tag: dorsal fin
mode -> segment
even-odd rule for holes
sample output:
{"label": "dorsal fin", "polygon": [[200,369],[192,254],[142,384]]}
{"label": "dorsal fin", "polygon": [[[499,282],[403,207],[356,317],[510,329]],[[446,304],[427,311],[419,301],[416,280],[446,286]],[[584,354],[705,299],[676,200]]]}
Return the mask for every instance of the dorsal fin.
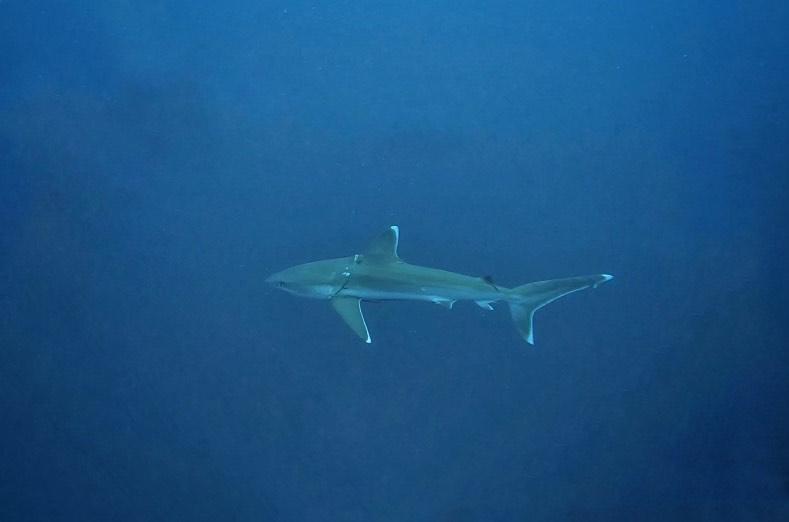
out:
{"label": "dorsal fin", "polygon": [[392,226],[383,233],[374,239],[369,245],[367,249],[364,253],[365,257],[372,258],[381,261],[399,261],[397,250],[399,241],[399,228],[396,226]]}

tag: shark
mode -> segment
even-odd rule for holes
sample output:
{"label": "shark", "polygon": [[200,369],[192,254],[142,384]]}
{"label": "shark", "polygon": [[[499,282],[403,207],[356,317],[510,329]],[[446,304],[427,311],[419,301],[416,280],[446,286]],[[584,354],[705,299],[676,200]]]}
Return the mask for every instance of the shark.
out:
{"label": "shark", "polygon": [[434,268],[405,263],[398,255],[400,233],[398,226],[392,226],[372,240],[364,251],[350,256],[315,261],[297,265],[271,275],[266,279],[267,283],[296,296],[326,300],[356,335],[368,344],[372,339],[362,308],[362,302],[401,300],[431,302],[451,309],[457,301],[469,301],[486,310],[493,310],[493,304],[503,302],[509,306],[512,319],[519,333],[527,343],[534,345],[533,317],[537,310],[563,296],[588,288],[594,288],[612,279],[613,275],[599,274],[540,281],[509,288],[496,284],[490,276],[476,277]]}

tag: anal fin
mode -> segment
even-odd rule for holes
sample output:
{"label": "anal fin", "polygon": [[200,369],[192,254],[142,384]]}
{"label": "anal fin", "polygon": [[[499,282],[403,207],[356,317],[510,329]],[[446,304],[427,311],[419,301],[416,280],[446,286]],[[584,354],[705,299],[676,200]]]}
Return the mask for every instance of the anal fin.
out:
{"label": "anal fin", "polygon": [[479,300],[474,302],[480,307],[486,310],[493,310],[491,303],[495,302],[494,301],[486,300]]}
{"label": "anal fin", "polygon": [[361,308],[361,299],[346,297],[334,297],[330,301],[334,309],[342,318],[351,329],[363,340],[367,343],[371,343],[371,338]]}

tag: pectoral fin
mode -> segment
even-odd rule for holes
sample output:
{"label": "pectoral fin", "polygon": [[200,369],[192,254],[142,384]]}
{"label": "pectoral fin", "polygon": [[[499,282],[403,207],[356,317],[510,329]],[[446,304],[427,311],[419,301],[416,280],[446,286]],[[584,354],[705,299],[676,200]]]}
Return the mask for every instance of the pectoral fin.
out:
{"label": "pectoral fin", "polygon": [[345,297],[336,297],[331,299],[331,303],[333,307],[351,329],[363,340],[367,343],[371,343],[371,339],[361,308],[361,299]]}

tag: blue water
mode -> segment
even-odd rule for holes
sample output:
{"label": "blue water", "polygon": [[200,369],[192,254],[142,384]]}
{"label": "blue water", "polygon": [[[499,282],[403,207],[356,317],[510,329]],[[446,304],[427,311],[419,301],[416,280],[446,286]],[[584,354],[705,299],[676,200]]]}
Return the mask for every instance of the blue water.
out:
{"label": "blue water", "polygon": [[[786,210],[789,193],[789,11],[787,2],[408,2],[96,2],[49,0],[0,2],[0,516],[0,521],[324,521],[789,520],[789,351]],[[295,263],[359,252],[369,239],[393,224],[401,226],[400,256],[409,261],[493,278],[502,285],[591,273],[614,273],[615,281],[554,303],[537,313],[534,348],[519,337],[504,306],[489,313],[467,303],[452,310],[420,303],[367,304],[366,314],[375,342],[365,346],[323,302],[297,299],[266,286],[265,276]]]}

